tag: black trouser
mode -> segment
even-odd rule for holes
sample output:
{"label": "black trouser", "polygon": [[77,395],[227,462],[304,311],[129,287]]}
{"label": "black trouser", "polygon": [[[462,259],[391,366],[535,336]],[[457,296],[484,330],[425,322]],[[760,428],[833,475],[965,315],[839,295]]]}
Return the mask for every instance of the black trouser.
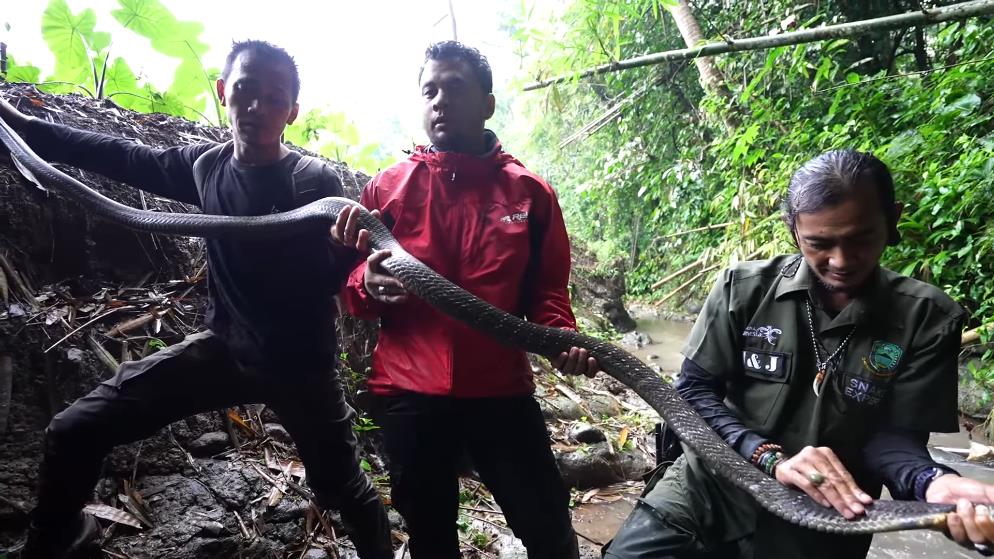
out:
{"label": "black trouser", "polygon": [[459,498],[458,465],[461,452],[468,455],[484,483],[492,493],[514,535],[523,541],[530,559],[573,559],[579,556],[568,507],[569,493],[562,480],[550,447],[550,441],[539,406],[532,396],[493,398],[456,398],[405,393],[386,398],[380,416],[389,461],[393,504],[407,522],[411,556],[415,559],[450,559],[460,557],[457,527]]}
{"label": "black trouser", "polygon": [[267,371],[240,365],[223,342],[208,331],[186,337],[184,341],[138,361],[123,363],[114,378],[104,383],[54,417],[46,431],[44,457],[40,472],[38,503],[33,515],[33,523],[44,530],[47,525],[54,531],[77,516],[90,495],[99,476],[102,459],[114,446],[142,439],[173,422],[193,414],[243,403],[264,403],[275,412],[295,442],[307,472],[307,481],[321,507],[338,509],[353,534],[353,540],[362,558],[392,558],[389,523],[382,502],[360,467],[352,427],[353,411],[346,403],[339,379],[325,368],[306,370]]}

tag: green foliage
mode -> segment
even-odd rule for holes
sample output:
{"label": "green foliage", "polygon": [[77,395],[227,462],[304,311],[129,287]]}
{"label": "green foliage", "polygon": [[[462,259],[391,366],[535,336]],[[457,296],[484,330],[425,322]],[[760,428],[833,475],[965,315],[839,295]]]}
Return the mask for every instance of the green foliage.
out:
{"label": "green foliage", "polygon": [[173,83],[166,94],[190,106],[203,106],[204,97],[209,97],[216,115],[216,124],[224,125],[226,119],[215,90],[215,81],[220,73],[220,69],[203,67],[202,58],[210,47],[201,41],[200,36],[204,29],[201,23],[177,20],[159,0],[118,0],[121,8],[112,12],[113,17],[124,27],[150,40],[151,46],[158,52],[179,60]]}
{"label": "green foliage", "polygon": [[[124,28],[146,39],[155,51],[176,61],[177,66],[171,86],[164,91],[157,90],[137,76],[125,59],[111,57],[112,40],[109,33],[95,31],[97,16],[91,8],[74,14],[65,0],[50,0],[43,17],[42,33],[57,62],[54,72],[43,81],[38,67],[18,64],[9,56],[9,70],[4,79],[15,82],[36,83],[48,92],[61,93],[81,91],[94,98],[110,98],[123,107],[140,112],[159,112],[223,126],[227,120],[216,93],[215,82],[220,74],[220,69],[204,67],[202,60],[210,47],[199,38],[205,29],[201,23],[179,20],[158,0],[118,0],[119,7],[110,13]],[[394,163],[395,159],[385,153],[378,143],[362,143],[357,127],[341,112],[313,110],[301,116],[295,124],[287,128],[285,140],[370,174],[374,173]],[[206,105],[212,109],[213,118],[206,116],[202,110]]]}
{"label": "green foliage", "polygon": [[[848,147],[874,152],[892,168],[905,212],[899,226],[905,240],[885,254],[885,265],[940,286],[970,311],[973,325],[994,319],[994,205],[994,46],[994,24],[989,18],[925,27],[921,44],[912,32],[874,35],[722,56],[716,59],[728,92],[703,92],[692,62],[628,70],[528,94],[528,160],[545,162],[536,168],[557,186],[572,237],[594,247],[601,257],[621,258],[630,263],[627,279],[630,294],[655,298],[690,278],[689,273],[652,290],[648,287],[672,272],[695,261],[723,265],[744,257],[764,257],[795,250],[779,218],[779,203],[792,173],[806,160],[825,150]],[[525,10],[506,25],[539,76],[557,75],[624,58],[686,46],[667,13],[650,0],[575,0],[558,23],[529,22]],[[890,3],[865,2],[858,13],[845,11],[850,4],[770,2],[760,11],[754,3],[705,1],[692,6],[708,39],[767,35],[790,16],[803,27],[876,16],[894,11]],[[728,221],[729,226],[678,236],[670,234]],[[701,277],[691,295],[702,297],[710,287],[710,277]],[[556,147],[583,127],[594,131],[562,148]]]}
{"label": "green foliage", "polygon": [[40,80],[40,70],[37,66],[17,64],[13,56],[8,55],[8,70],[4,77],[8,81],[13,82],[36,83]]}
{"label": "green foliage", "polygon": [[373,143],[362,143],[358,129],[347,117],[344,113],[317,109],[313,109],[298,117],[295,123],[286,128],[284,139],[289,142],[320,154],[330,159],[343,162],[351,167],[372,175],[395,162],[394,158],[383,153],[380,145]]}
{"label": "green foliage", "polygon": [[[766,257],[795,250],[779,218],[779,203],[790,177],[802,162],[826,150],[847,147],[873,152],[891,166],[904,211],[899,227],[904,240],[884,254],[885,266],[940,286],[969,311],[971,327],[994,320],[994,144],[994,21],[988,18],[925,27],[920,43],[913,33],[887,33],[728,55],[717,59],[728,91],[703,92],[692,62],[612,73],[530,94],[524,110],[529,116],[527,158],[557,186],[572,237],[592,248],[604,262],[621,258],[628,262],[628,293],[652,300],[692,277],[692,272],[650,290],[659,279],[695,261],[722,266],[746,257]],[[558,75],[623,58],[686,47],[668,14],[650,0],[575,0],[559,22],[530,23],[525,9],[506,26],[540,77]],[[890,2],[800,4],[775,0],[759,11],[753,3],[705,1],[691,5],[708,39],[766,35],[791,18],[805,27],[846,20],[865,19],[894,11]],[[711,285],[710,277],[702,276],[682,296],[702,299]],[[974,377],[994,387],[994,367],[974,367]],[[678,236],[671,234],[729,221],[731,225]],[[573,135],[580,139],[557,148]]]}
{"label": "green foliage", "polygon": [[371,431],[381,428],[369,417],[365,416],[361,416],[357,418],[356,422],[353,427],[354,431],[362,433]]}
{"label": "green foliage", "polygon": [[42,17],[42,36],[55,57],[55,69],[48,81],[62,83],[54,84],[49,88],[52,92],[62,93],[71,91],[77,87],[84,89],[91,96],[97,97],[101,84],[101,75],[107,62],[107,52],[111,42],[109,33],[95,31],[96,17],[92,9],[86,9],[78,14],[73,14],[65,0],[51,0]]}
{"label": "green foliage", "polygon": [[164,93],[141,81],[125,60],[119,57],[112,58],[112,39],[109,33],[96,31],[97,15],[89,8],[77,13],[72,12],[65,0],[50,0],[42,18],[42,36],[57,61],[53,72],[43,80],[37,66],[16,64],[11,56],[6,80],[17,82],[36,83],[44,90],[54,93],[82,92],[94,98],[111,98],[122,107],[143,112],[160,112],[193,119],[209,120],[200,109],[209,99],[216,114],[215,124],[224,125],[224,115],[213,86],[219,70],[202,66],[201,58],[209,47],[199,39],[204,27],[199,23],[178,21],[158,0],[118,0],[120,7],[111,14],[127,29],[148,39],[156,51],[177,60],[178,64],[172,85]]}

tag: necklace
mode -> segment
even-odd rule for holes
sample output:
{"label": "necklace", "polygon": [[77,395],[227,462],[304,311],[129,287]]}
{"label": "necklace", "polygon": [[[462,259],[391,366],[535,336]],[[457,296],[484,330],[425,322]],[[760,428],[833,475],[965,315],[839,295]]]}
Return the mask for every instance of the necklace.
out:
{"label": "necklace", "polygon": [[823,362],[821,359],[821,354],[816,335],[811,305],[809,300],[805,300],[808,321],[809,325],[816,364],[817,373],[813,382],[812,388],[816,397],[820,397],[822,388],[827,377],[830,372],[828,367],[833,364],[836,359],[845,348],[856,329],[855,324],[846,336],[836,349]]}

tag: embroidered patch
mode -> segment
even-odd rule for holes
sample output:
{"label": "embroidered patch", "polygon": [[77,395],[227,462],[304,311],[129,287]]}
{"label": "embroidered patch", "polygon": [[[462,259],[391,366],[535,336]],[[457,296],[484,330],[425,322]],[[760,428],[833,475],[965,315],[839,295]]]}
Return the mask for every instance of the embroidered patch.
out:
{"label": "embroidered patch", "polygon": [[874,341],[871,350],[869,358],[869,363],[876,371],[883,372],[894,372],[903,354],[903,349],[899,346],[892,343],[881,341]]}
{"label": "embroidered patch", "polygon": [[783,380],[786,378],[789,364],[789,354],[773,352],[767,352],[751,350],[745,350],[743,353],[743,364],[746,371],[755,373],[764,378],[772,380]]}
{"label": "embroidered patch", "polygon": [[782,330],[771,325],[760,326],[759,327],[749,326],[743,331],[742,335],[746,337],[755,337],[764,338],[770,345],[776,345],[780,335],[783,333]]}
{"label": "embroidered patch", "polygon": [[876,406],[886,397],[888,384],[884,381],[875,380],[870,378],[862,377],[847,373],[844,376],[844,383],[843,392],[846,397],[863,405],[870,406]]}

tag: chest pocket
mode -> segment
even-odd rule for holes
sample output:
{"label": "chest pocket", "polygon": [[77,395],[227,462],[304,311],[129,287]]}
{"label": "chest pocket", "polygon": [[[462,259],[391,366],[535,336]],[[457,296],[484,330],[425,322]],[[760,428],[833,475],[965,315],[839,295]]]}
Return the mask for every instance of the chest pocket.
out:
{"label": "chest pocket", "polygon": [[738,415],[747,421],[749,427],[764,432],[771,428],[773,420],[778,417],[787,399],[788,385],[793,373],[794,361],[793,356],[790,352],[777,351],[770,344],[749,340],[741,351],[743,382],[733,384],[738,386],[737,391],[729,394]]}
{"label": "chest pocket", "polygon": [[903,352],[901,347],[892,343],[878,340],[873,342],[868,352],[864,350],[853,353],[835,373],[833,403],[837,411],[846,415],[871,415],[885,406],[897,374]]}
{"label": "chest pocket", "polygon": [[884,407],[890,394],[895,375],[879,375],[863,366],[859,370],[850,366],[847,370],[839,369],[834,373],[834,389],[831,398],[834,408],[840,413],[846,415],[872,415]]}

